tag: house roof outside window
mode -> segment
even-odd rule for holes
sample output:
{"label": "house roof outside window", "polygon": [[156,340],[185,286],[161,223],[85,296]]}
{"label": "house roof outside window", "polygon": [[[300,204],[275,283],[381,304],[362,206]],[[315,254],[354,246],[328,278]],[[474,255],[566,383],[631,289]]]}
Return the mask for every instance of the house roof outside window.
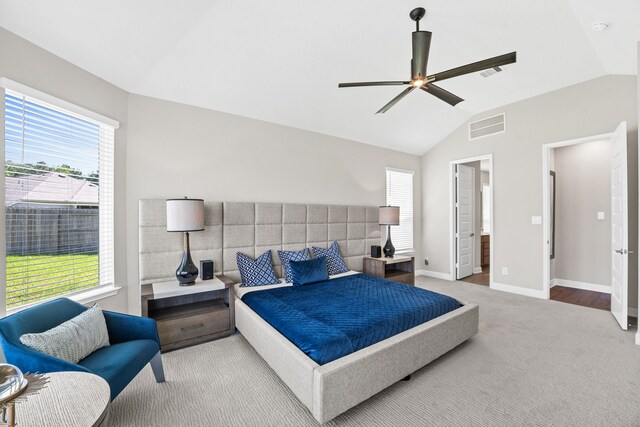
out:
{"label": "house roof outside window", "polygon": [[50,172],[39,175],[36,174],[5,178],[6,198],[5,203],[7,207],[29,204],[77,205],[98,206],[99,197],[98,195],[99,187],[94,183],[56,172]]}

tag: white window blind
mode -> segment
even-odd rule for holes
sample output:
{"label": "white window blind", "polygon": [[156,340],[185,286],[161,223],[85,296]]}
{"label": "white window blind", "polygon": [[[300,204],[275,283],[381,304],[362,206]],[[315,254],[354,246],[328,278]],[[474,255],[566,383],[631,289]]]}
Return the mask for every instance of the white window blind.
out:
{"label": "white window blind", "polygon": [[17,92],[6,90],[4,100],[4,151],[6,242],[6,305],[8,309],[100,286],[111,286],[114,279],[114,127],[52,105]]}
{"label": "white window blind", "polygon": [[391,227],[392,242],[397,252],[409,252],[413,250],[413,180],[414,172],[396,169],[386,168],[386,193],[387,205],[400,207],[400,222],[399,226]]}

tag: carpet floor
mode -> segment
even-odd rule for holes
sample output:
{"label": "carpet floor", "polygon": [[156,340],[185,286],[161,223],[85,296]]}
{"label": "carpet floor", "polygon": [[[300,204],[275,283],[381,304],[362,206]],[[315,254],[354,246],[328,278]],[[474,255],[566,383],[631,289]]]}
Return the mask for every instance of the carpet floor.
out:
{"label": "carpet floor", "polygon": [[[634,332],[620,329],[609,312],[510,294],[472,284],[419,277],[416,282],[419,286],[480,305],[480,330],[477,336],[413,374],[410,381],[396,384],[326,424],[335,426],[640,426],[640,346],[634,346]],[[156,384],[148,365],[112,404],[109,426],[314,426],[318,423],[239,333],[228,338],[168,353],[163,356],[167,383]]]}

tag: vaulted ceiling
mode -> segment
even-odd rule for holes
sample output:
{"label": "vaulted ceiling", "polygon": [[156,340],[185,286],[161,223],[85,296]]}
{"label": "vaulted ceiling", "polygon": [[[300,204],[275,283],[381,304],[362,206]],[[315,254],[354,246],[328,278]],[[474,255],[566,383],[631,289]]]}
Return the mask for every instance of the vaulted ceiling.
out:
{"label": "vaulted ceiling", "polygon": [[[476,113],[607,74],[636,74],[636,44],[640,37],[640,3],[636,0],[547,0],[525,1],[503,0],[432,0],[428,2],[375,0],[272,1],[172,0],[0,0],[0,25],[26,39],[128,91],[304,129],[421,155]],[[385,114],[373,114],[401,90],[398,86],[338,89],[337,82],[409,79],[413,24],[408,12],[419,5],[427,8],[427,15],[420,27],[433,32],[428,73],[432,73],[515,50],[519,61],[488,79],[475,74],[444,81],[441,86],[467,100],[455,108],[417,90]],[[611,22],[609,30],[595,33],[590,27],[594,21]]]}

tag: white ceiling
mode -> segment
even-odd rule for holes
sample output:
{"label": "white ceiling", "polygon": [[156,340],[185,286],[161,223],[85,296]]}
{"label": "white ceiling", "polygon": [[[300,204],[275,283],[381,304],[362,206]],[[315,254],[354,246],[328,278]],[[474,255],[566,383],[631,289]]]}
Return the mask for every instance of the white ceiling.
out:
{"label": "white ceiling", "polygon": [[[422,4],[404,0],[326,0],[314,2],[294,0],[263,1],[167,0],[0,0],[0,25],[63,58],[131,92],[181,102],[417,154],[426,152],[473,114],[606,74],[636,74],[636,44],[640,37],[640,2],[636,0],[548,0],[526,1],[500,0],[435,0]],[[445,81],[440,85],[467,100],[454,108],[421,91],[412,93],[384,115],[373,114],[400,91],[400,87],[337,88],[337,82],[409,79],[412,22],[407,15],[415,6],[425,6],[428,14],[421,27],[434,32],[428,68],[431,73],[516,50],[519,62],[505,67],[505,71],[486,79],[476,74]],[[611,21],[610,30],[597,33],[590,29],[592,21]]]}

